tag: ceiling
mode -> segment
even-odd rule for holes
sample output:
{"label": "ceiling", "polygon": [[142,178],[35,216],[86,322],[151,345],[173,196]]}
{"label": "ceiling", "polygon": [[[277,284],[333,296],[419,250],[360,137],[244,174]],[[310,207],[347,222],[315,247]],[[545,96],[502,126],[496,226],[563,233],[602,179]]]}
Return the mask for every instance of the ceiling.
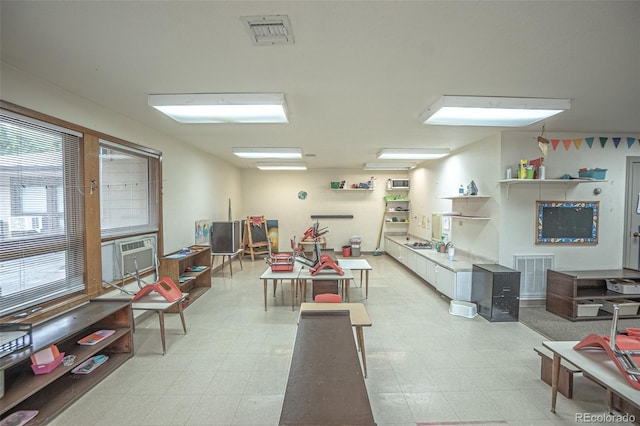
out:
{"label": "ceiling", "polygon": [[[473,95],[571,98],[571,109],[545,121],[547,136],[557,132],[639,133],[640,125],[640,1],[285,1],[281,2],[261,1],[1,1],[2,62],[217,156],[240,167],[254,167],[255,160],[243,160],[231,155],[232,147],[302,146],[309,168],[360,168],[382,148],[450,147],[454,150],[498,132],[499,128],[427,126],[419,124],[418,116],[441,95]],[[147,105],[148,93],[281,92],[287,97],[289,124],[178,124]],[[294,45],[254,46],[240,18],[245,15],[288,15],[295,40]],[[542,122],[523,129],[540,132]]]}

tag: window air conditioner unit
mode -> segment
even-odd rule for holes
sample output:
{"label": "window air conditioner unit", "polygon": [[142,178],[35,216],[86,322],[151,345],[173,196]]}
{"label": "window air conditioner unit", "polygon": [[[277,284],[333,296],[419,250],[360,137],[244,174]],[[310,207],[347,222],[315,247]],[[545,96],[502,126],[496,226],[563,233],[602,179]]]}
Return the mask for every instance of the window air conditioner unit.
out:
{"label": "window air conditioner unit", "polygon": [[120,254],[120,271],[120,278],[125,278],[131,276],[135,276],[136,272],[140,274],[147,271],[154,269],[155,263],[155,254],[154,239],[146,237],[142,239],[125,241],[118,243]]}
{"label": "window air conditioner unit", "polygon": [[9,231],[12,233],[23,232],[27,232],[34,231],[38,233],[42,231],[42,216],[16,216],[9,218]]}

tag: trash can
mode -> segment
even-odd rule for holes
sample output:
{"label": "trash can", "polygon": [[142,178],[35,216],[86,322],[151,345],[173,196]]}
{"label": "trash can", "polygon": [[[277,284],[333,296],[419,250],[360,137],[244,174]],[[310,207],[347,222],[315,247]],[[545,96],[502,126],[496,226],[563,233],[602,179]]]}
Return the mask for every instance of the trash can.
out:
{"label": "trash can", "polygon": [[346,245],[342,246],[342,256],[345,257],[351,257],[352,253],[352,247],[349,245]]}
{"label": "trash can", "polygon": [[361,254],[360,250],[361,242],[361,237],[355,236],[351,238],[351,256],[355,257],[359,257]]}

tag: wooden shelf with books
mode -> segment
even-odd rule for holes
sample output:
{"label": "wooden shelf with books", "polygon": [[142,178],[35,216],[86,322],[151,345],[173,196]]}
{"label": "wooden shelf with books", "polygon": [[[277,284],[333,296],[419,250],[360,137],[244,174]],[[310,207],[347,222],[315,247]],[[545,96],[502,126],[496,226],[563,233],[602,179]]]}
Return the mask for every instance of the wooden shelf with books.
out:
{"label": "wooden shelf with books", "polygon": [[[188,300],[190,304],[211,288],[211,251],[209,246],[192,246],[187,249],[168,254],[160,259],[159,273],[161,277],[167,277],[174,281],[179,287],[183,293],[189,293]],[[177,307],[166,312],[178,312]]]}

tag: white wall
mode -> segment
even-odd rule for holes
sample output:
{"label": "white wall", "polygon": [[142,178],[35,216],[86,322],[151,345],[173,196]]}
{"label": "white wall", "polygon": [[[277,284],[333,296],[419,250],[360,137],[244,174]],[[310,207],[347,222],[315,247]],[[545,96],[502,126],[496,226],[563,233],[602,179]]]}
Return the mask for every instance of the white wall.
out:
{"label": "white wall", "polygon": [[[442,159],[426,162],[423,167],[416,169],[410,173],[412,181],[411,197],[414,219],[411,224],[410,233],[424,239],[431,239],[431,213],[459,211],[466,215],[490,217],[489,221],[451,220],[450,239],[457,250],[491,260],[498,260],[499,202],[500,192],[496,182],[501,176],[499,136],[494,136],[475,143]],[[489,199],[449,200],[441,197],[457,196],[460,184],[466,189],[472,179],[478,187],[478,195],[491,197]],[[422,227],[422,215],[426,218],[427,226]]]}
{"label": "white wall", "polygon": [[126,117],[106,109],[43,81],[32,78],[11,67],[1,64],[0,75],[0,87],[3,100],[70,122],[148,147],[163,151],[163,170],[164,244],[165,252],[174,251],[194,243],[194,222],[200,219],[227,220],[228,200],[232,199],[232,211],[241,211],[241,190],[239,170],[211,155],[192,148],[187,144],[132,121]]}
{"label": "white wall", "polygon": [[[561,184],[547,185],[511,185],[507,199],[506,185],[502,184],[500,210],[500,263],[512,267],[514,254],[555,254],[555,268],[567,270],[621,268],[623,261],[624,200],[626,157],[640,155],[640,145],[637,141],[630,149],[627,145],[626,137],[639,138],[639,134],[560,133],[546,136],[550,139],[582,139],[595,136],[594,144],[590,149],[584,141],[578,151],[573,143],[567,151],[561,141],[556,151],[550,147],[545,161],[547,178],[558,178],[566,173],[576,177],[580,168],[607,168],[606,182],[586,183],[573,186]],[[596,246],[560,245],[535,245],[535,200],[557,200],[600,201],[599,240]],[[532,160],[541,156],[536,139],[537,133],[502,133],[502,154],[501,171],[505,170],[510,165],[514,167],[520,158]],[[601,136],[610,138],[603,149],[598,140]],[[611,137],[622,137],[622,141],[616,149]],[[594,188],[602,188],[602,194],[594,195]]]}
{"label": "white wall", "polygon": [[[281,172],[275,171],[262,171],[255,169],[243,169],[242,174],[242,200],[243,210],[236,220],[247,216],[262,215],[279,221],[279,251],[289,250],[288,242],[294,235],[299,239],[314,222],[310,215],[353,215],[354,219],[320,219],[320,228],[328,227],[329,233],[325,235],[328,247],[338,250],[354,236],[362,237],[361,251],[372,251],[376,249],[379,232],[384,210],[384,196],[390,194],[385,191],[387,178],[407,178],[406,172],[386,172],[373,174],[376,178],[376,188],[372,191],[331,191],[329,182],[346,180],[348,186],[354,183],[367,182],[373,173],[357,170],[331,169]],[[298,199],[298,191],[304,191],[308,194],[305,200]]]}

